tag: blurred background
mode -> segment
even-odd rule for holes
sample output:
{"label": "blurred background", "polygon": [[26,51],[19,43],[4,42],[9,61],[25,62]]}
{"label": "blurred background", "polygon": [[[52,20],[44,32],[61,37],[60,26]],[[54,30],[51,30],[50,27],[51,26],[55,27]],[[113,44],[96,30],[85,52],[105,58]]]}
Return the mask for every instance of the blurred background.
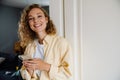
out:
{"label": "blurred background", "polygon": [[18,40],[17,29],[18,31],[18,24],[20,17],[22,11],[24,7],[30,4],[36,3],[39,4],[49,13],[49,0],[0,0],[0,52],[10,53],[14,53],[13,47],[15,42]]}
{"label": "blurred background", "polygon": [[[18,33],[17,35],[18,29],[18,23],[20,19],[21,14],[23,10],[23,8],[29,5],[34,3],[39,4],[49,13],[49,0],[0,0],[0,80],[10,80],[11,76],[6,74],[8,73],[7,72],[11,74],[15,72],[13,71],[16,71],[16,67],[18,69],[22,66],[22,62],[21,61],[18,57],[18,52],[15,52],[14,49],[14,45],[16,41],[17,43],[18,39]],[[6,79],[3,78],[5,77]],[[2,78],[4,79],[1,79]]]}

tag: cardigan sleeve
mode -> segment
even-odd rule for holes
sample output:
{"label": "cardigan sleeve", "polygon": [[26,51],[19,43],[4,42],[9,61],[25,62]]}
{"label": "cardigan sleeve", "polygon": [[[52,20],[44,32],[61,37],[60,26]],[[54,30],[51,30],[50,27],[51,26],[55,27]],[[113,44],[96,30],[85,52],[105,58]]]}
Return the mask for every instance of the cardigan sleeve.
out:
{"label": "cardigan sleeve", "polygon": [[65,80],[71,80],[73,68],[72,65],[73,67],[72,60],[72,55],[71,46],[68,44],[64,44],[62,47],[64,48],[62,52],[63,53],[62,60],[59,66],[57,66],[53,64],[52,63],[50,69],[49,74],[50,80],[62,80],[60,79]]}
{"label": "cardigan sleeve", "polygon": [[36,74],[34,72],[32,78],[28,71],[24,68],[24,67],[23,65],[20,71],[22,78],[26,80],[38,80],[38,78]]}
{"label": "cardigan sleeve", "polygon": [[[23,55],[19,55],[20,58],[24,60],[28,59],[32,59],[32,55],[35,51],[35,46],[36,48],[35,43],[32,43],[27,46]],[[35,70],[32,76],[31,78],[31,76],[24,66],[23,65],[20,71],[22,78],[26,80],[37,80],[38,78],[36,74],[35,75]]]}

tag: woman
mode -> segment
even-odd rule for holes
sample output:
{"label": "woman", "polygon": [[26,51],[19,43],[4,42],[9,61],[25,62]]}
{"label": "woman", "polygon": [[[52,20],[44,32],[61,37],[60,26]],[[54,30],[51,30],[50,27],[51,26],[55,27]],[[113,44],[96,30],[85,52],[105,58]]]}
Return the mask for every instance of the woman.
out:
{"label": "woman", "polygon": [[21,19],[19,23],[19,32],[20,44],[24,51],[24,54],[20,56],[19,57],[23,59],[23,65],[20,71],[23,79],[30,80],[70,80],[72,74],[71,71],[71,64],[72,66],[71,59],[71,49],[69,43],[64,38],[60,37],[56,34],[56,30],[54,25],[50,18],[44,9],[43,9],[37,4],[32,4],[23,10],[23,12],[21,16]]}

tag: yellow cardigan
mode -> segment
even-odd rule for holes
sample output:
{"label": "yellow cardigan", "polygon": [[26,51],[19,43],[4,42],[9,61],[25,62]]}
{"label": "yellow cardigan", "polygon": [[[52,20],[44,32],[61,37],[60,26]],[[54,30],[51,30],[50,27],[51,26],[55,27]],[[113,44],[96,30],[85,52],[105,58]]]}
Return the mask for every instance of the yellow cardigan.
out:
{"label": "yellow cardigan", "polygon": [[[72,65],[73,67],[72,61],[72,57],[73,57],[71,53],[71,48],[69,44],[66,39],[63,38],[56,35],[47,35],[44,40],[43,42],[44,48],[44,61],[50,64],[51,64],[50,70],[49,72],[43,71],[41,71],[41,77],[39,77],[35,74],[34,73],[34,78],[31,78],[31,77],[27,71],[24,66],[22,67],[20,71],[23,79],[28,80],[70,80],[70,79],[72,75],[72,67],[73,69]],[[23,58],[23,60],[28,59],[32,59],[32,57],[35,51],[36,47],[35,41],[31,42],[26,48],[26,51],[25,49],[24,55],[23,55],[18,56]]]}

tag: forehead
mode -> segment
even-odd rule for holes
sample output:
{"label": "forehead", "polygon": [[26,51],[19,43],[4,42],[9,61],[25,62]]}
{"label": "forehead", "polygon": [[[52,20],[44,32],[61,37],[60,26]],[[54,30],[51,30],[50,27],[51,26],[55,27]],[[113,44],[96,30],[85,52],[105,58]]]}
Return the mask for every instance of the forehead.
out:
{"label": "forehead", "polygon": [[28,16],[38,14],[44,14],[42,10],[39,8],[33,8],[33,10],[32,8],[28,14]]}

